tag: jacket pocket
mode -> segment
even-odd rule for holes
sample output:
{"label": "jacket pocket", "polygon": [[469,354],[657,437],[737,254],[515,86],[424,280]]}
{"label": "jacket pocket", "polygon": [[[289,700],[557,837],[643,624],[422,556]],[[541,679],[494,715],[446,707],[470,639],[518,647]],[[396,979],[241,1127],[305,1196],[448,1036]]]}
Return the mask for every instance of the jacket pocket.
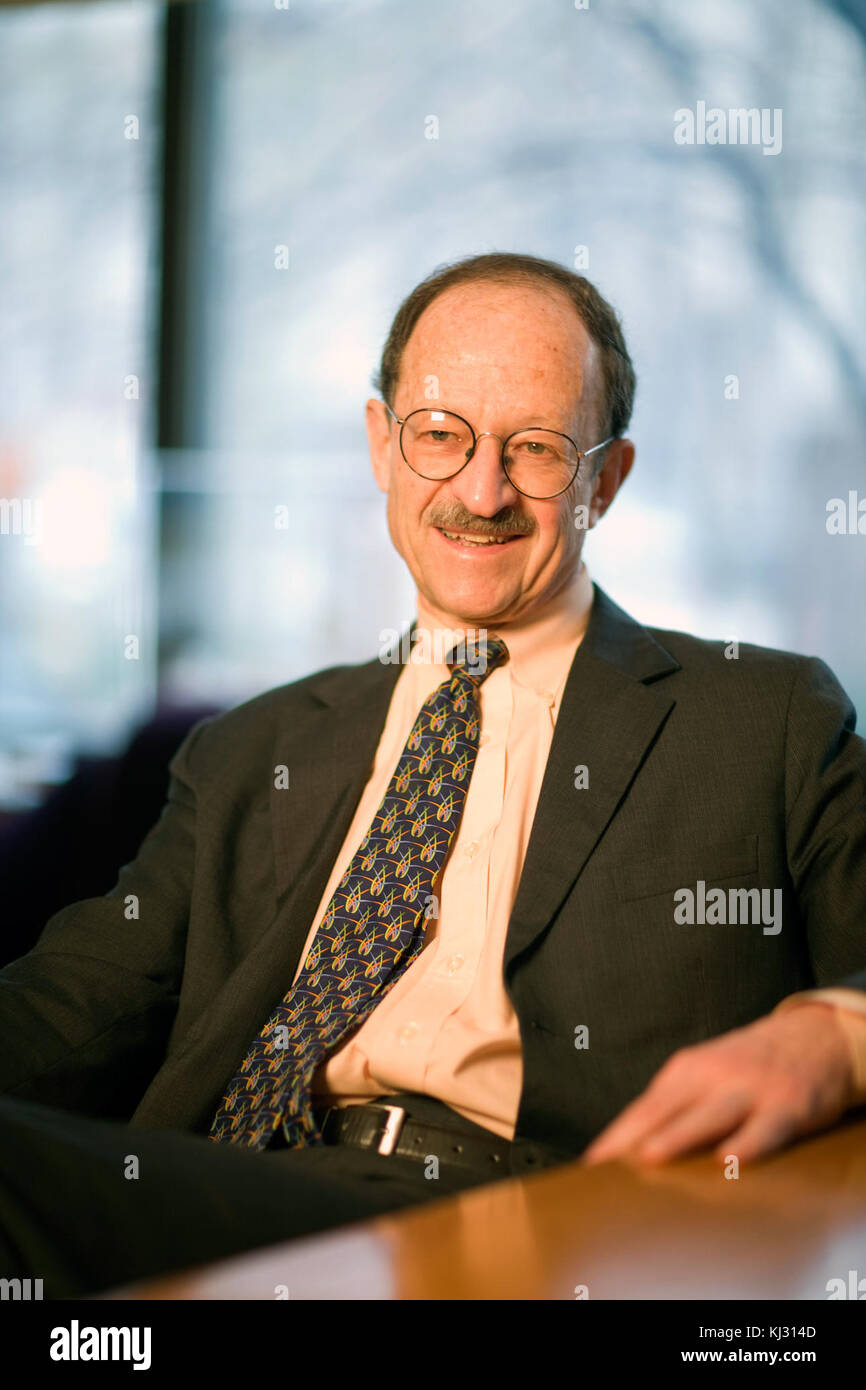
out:
{"label": "jacket pocket", "polygon": [[703,880],[708,886],[758,873],[758,835],[753,835],[686,849],[673,855],[649,856],[625,865],[614,874],[619,900],[628,901],[668,893],[695,885],[698,880]]}

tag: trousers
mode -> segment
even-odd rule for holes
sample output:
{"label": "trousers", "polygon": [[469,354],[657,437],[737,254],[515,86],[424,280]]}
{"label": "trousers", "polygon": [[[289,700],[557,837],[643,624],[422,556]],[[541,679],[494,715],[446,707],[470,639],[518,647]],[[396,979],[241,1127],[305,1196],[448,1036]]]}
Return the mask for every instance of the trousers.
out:
{"label": "trousers", "polygon": [[[340,1145],[255,1151],[186,1132],[142,1128],[81,1116],[35,1102],[0,1096],[0,1278],[42,1279],[44,1299],[79,1298],[107,1292],[126,1283],[173,1272],[422,1203],[492,1181],[489,1171],[441,1168],[438,1179],[426,1178],[424,1162]],[[488,1133],[441,1102],[428,1096],[403,1095],[380,1098],[401,1105],[418,1120],[454,1126],[466,1133]]]}

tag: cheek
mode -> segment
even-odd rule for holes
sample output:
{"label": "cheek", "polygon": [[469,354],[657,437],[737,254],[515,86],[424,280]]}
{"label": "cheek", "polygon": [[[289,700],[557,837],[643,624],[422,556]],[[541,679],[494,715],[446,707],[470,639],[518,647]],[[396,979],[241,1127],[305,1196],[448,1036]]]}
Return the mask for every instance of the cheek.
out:
{"label": "cheek", "polygon": [[392,487],[388,494],[387,503],[387,523],[391,541],[401,555],[405,552],[401,542],[402,532],[402,510],[396,490]]}
{"label": "cheek", "polygon": [[[561,503],[555,511],[551,508],[550,512],[535,512],[536,532],[533,538],[538,546],[547,552],[559,546],[570,544],[572,532],[575,500]],[[572,494],[566,494],[569,498]]]}
{"label": "cheek", "polygon": [[429,499],[422,495],[416,495],[414,489],[404,481],[400,483],[393,480],[388,496],[387,508],[389,528],[392,538],[401,537],[410,544],[422,541],[426,528],[424,518]]}
{"label": "cheek", "polygon": [[572,544],[585,534],[588,525],[592,492],[592,483],[586,485],[574,486],[567,495],[568,501],[563,510],[562,519],[562,529],[567,542]]}

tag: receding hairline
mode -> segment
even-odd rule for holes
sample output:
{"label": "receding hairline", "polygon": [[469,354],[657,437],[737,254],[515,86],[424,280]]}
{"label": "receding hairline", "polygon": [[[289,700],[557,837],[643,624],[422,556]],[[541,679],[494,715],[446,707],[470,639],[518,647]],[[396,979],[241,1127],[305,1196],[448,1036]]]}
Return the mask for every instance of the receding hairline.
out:
{"label": "receding hairline", "polygon": [[436,266],[403,300],[393,318],[372,383],[391,407],[401,372],[404,352],[419,322],[428,309],[451,290],[474,284],[524,286],[553,294],[557,290],[571,305],[587,336],[597,349],[598,359],[587,394],[582,389],[576,405],[595,411],[601,432],[614,438],[624,436],[632,413],[636,384],[636,377],[617,312],[589,279],[557,262],[523,253],[489,252]]}
{"label": "receding hairline", "polygon": [[584,362],[591,364],[591,372],[582,378],[580,399],[575,402],[576,407],[589,411],[597,418],[604,405],[605,385],[601,350],[573,299],[563,286],[537,272],[521,267],[475,274],[443,286],[420,311],[401,349],[391,395],[396,396],[407,351],[421,324],[432,309],[443,300],[462,291],[482,288],[511,288],[515,286],[533,291],[568,309],[580,328],[586,347]]}

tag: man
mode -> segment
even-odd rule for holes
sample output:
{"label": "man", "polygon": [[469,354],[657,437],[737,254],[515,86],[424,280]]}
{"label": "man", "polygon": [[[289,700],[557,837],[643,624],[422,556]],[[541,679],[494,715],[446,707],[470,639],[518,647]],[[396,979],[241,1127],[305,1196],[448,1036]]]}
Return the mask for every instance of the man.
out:
{"label": "man", "polygon": [[[254,1246],[571,1158],[660,1160],[710,1145],[748,1161],[834,1122],[866,1097],[866,754],[849,701],[823,662],[744,645],[730,661],[722,644],[641,627],[588,580],[581,547],[629,474],[636,451],[626,436],[635,378],[615,314],[588,281],[548,261],[501,254],[472,258],[429,278],[400,306],[366,418],[375,478],[387,498],[389,533],[418,586],[410,659],[332,667],[195,727],[174,759],[168,806],[111,893],[57,913],[33,951],[0,975],[4,1152],[0,1206],[6,1261],[21,1272],[48,1263],[55,1291],[76,1291]],[[167,1202],[173,1221],[153,1225]]]}

